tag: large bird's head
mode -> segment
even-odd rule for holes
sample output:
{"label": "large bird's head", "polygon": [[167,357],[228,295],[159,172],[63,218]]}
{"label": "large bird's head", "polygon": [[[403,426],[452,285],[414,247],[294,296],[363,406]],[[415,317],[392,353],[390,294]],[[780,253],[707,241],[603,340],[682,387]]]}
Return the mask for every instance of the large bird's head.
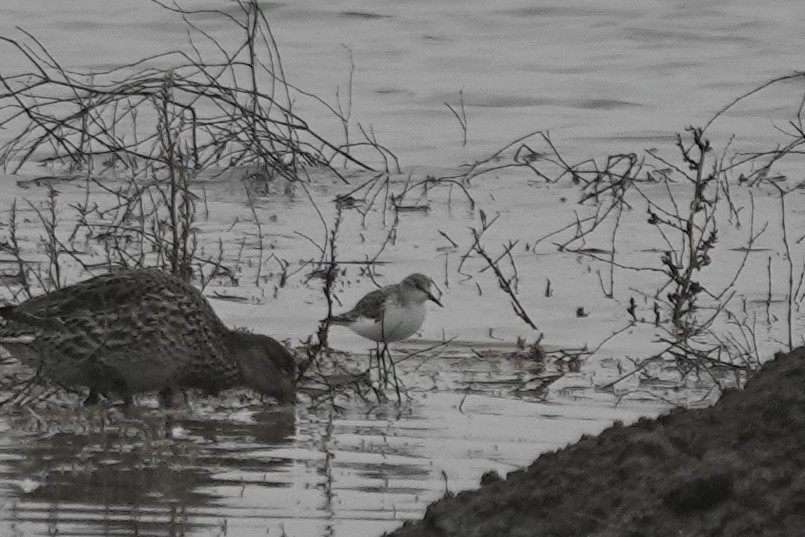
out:
{"label": "large bird's head", "polygon": [[240,368],[242,385],[262,394],[268,395],[273,397],[282,403],[294,402],[296,397],[296,379],[298,368],[293,356],[286,347],[272,338],[262,335],[233,331],[229,333],[228,344],[233,358]]}

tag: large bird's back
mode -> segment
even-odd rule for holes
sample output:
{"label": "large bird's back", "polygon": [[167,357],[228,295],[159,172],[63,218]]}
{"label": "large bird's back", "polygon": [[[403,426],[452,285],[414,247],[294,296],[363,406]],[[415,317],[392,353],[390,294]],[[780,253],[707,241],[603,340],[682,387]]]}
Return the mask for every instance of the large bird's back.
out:
{"label": "large bird's back", "polygon": [[15,306],[10,306],[0,309],[0,316],[23,322],[26,317],[42,319],[66,319],[91,315],[102,315],[135,307],[139,309],[143,315],[154,315],[160,309],[164,311],[195,308],[207,314],[212,322],[220,322],[202,294],[191,285],[183,282],[157,269],[139,269],[116,272],[95,277],[61,289],[34,298]]}
{"label": "large bird's back", "polygon": [[[204,387],[204,381],[208,379],[212,387],[237,375],[237,367],[230,361],[221,337],[227,330],[204,297],[196,288],[156,269],[140,269],[107,274],[29,300],[21,304],[0,309],[0,316],[12,321],[11,325],[27,327],[36,335],[32,344],[34,352],[40,354],[48,373],[65,384],[95,385],[99,389],[111,389],[115,383],[125,385],[130,392],[157,390],[179,379]],[[23,348],[8,348],[14,354],[23,354]]]}

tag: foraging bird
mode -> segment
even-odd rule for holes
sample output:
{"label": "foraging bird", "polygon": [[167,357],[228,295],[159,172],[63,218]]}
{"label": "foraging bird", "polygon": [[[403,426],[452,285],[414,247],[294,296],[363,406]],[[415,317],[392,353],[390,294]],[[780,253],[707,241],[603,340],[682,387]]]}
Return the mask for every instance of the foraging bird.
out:
{"label": "foraging bird", "polygon": [[0,316],[8,321],[0,333],[0,345],[21,361],[56,383],[69,387],[86,387],[91,390],[87,403],[96,402],[98,393],[117,393],[128,405],[133,394],[158,391],[163,402],[169,401],[173,388],[197,388],[213,394],[232,387],[248,387],[259,393],[270,395],[282,403],[295,400],[296,364],[290,352],[281,344],[267,336],[231,330],[224,325],[200,291],[189,284],[157,269],[136,269],[106,274],[31,299],[18,305],[0,307]]}
{"label": "foraging bird", "polygon": [[371,292],[361,298],[352,310],[332,318],[333,324],[346,326],[356,333],[372,341],[387,343],[402,340],[417,332],[423,324],[427,313],[425,302],[429,300],[443,307],[441,303],[431,292],[431,286],[436,286],[431,278],[419,273],[415,273],[408,276],[399,283],[386,286]]}

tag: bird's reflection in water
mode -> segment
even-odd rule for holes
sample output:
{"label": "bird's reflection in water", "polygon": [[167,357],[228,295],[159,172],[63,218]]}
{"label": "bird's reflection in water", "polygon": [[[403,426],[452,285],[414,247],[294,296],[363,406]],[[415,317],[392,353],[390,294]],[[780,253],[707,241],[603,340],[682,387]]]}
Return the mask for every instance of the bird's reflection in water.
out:
{"label": "bird's reflection in water", "polygon": [[[182,535],[200,527],[220,525],[225,516],[218,510],[232,490],[226,489],[229,477],[258,470],[266,487],[283,487],[282,481],[270,477],[286,471],[290,461],[265,454],[292,441],[295,430],[295,413],[293,407],[269,408],[251,413],[250,418],[228,419],[175,416],[159,411],[121,420],[117,423],[90,431],[22,434],[10,431],[0,446],[0,475],[6,483],[0,503],[0,531],[21,531],[23,535],[71,534],[88,535]],[[258,451],[264,455],[253,458],[249,453]]]}

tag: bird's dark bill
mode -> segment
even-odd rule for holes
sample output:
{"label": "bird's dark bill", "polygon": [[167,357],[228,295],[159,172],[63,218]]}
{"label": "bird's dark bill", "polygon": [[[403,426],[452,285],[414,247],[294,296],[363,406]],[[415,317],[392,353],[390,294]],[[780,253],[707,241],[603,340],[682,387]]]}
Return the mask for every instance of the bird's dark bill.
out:
{"label": "bird's dark bill", "polygon": [[444,307],[440,301],[431,293],[430,292],[426,292],[428,299],[432,301],[441,307]]}

